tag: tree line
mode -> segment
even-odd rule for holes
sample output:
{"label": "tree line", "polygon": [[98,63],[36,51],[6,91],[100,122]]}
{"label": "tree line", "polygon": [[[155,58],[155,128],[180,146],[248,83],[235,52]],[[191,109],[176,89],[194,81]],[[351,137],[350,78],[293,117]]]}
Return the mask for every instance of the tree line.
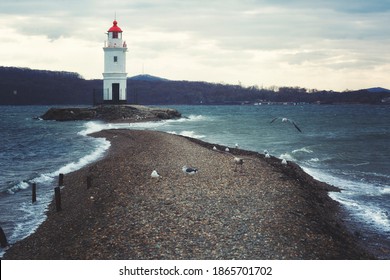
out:
{"label": "tree line", "polygon": [[[390,104],[390,91],[383,89],[372,91],[365,89],[354,91],[345,91],[341,92],[307,89],[299,87],[279,87],[260,88],[256,86],[244,87],[240,85],[229,85],[229,84],[186,81],[172,81],[158,78],[152,79],[142,79],[142,75],[135,79],[129,78],[127,82],[128,94],[128,103],[134,104],[153,105],[186,104],[190,105],[227,104],[280,103],[309,103],[332,104]],[[90,105],[102,101],[102,79],[87,80],[77,73],[72,72],[58,71],[35,70],[27,68],[5,67],[0,67],[0,105],[62,105],[67,104],[71,105],[80,104]]]}

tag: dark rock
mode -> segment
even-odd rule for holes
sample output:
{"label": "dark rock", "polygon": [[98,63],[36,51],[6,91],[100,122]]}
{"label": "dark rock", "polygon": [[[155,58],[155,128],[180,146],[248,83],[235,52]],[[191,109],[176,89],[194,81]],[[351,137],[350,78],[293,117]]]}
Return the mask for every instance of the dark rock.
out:
{"label": "dark rock", "polygon": [[51,108],[43,115],[40,117],[44,120],[69,121],[84,120],[98,120],[114,122],[129,122],[146,121],[168,119],[175,119],[181,117],[181,113],[174,109],[164,108],[157,108],[135,105],[101,105],[101,106],[85,108]]}

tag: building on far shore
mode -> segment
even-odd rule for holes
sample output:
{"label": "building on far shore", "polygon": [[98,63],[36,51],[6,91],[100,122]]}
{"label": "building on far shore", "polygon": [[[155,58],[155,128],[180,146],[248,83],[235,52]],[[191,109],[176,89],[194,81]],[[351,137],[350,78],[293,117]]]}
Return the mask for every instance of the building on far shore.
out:
{"label": "building on far shore", "polygon": [[127,103],[127,88],[126,57],[127,47],[126,43],[122,38],[122,30],[117,24],[117,20],[113,20],[113,26],[107,31],[107,40],[104,45],[104,62],[103,85],[103,104],[123,104]]}

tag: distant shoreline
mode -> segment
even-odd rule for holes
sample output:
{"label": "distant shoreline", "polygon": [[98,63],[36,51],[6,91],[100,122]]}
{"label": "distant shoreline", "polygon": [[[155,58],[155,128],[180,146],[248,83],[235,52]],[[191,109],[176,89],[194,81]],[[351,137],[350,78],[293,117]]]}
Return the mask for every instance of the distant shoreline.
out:
{"label": "distant shoreline", "polygon": [[[101,160],[65,176],[65,187],[63,191],[63,210],[57,213],[53,202],[49,207],[47,219],[34,234],[15,244],[4,254],[4,259],[305,259],[370,259],[375,258],[360,246],[357,238],[347,230],[339,204],[326,195],[328,191],[338,191],[333,187],[313,179],[298,166],[290,162],[284,167],[277,158],[266,159],[258,153],[231,148],[230,154],[244,158],[244,164],[235,170],[233,156],[226,153],[213,151],[213,144],[190,138],[151,131],[107,130],[92,134],[96,137],[104,137],[112,143],[107,155]],[[181,166],[190,164],[199,168],[199,173],[191,176],[182,173]],[[151,178],[150,173],[154,168],[162,175],[160,179]],[[86,189],[86,176],[92,177],[92,188]],[[224,147],[216,146],[220,151]]]}

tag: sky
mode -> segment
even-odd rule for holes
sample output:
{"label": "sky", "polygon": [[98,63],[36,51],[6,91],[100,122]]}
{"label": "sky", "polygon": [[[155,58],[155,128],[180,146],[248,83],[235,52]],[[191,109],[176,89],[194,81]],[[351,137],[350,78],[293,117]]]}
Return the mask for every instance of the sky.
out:
{"label": "sky", "polygon": [[107,38],[106,33],[115,18],[123,32],[123,37],[129,48],[126,61],[128,77],[144,73],[173,80],[201,81],[264,87],[296,86],[311,89],[343,91],[374,87],[390,88],[390,0],[205,0],[142,0],[0,0],[0,66],[28,67],[34,69],[77,72],[87,79],[102,79],[104,42]]}

